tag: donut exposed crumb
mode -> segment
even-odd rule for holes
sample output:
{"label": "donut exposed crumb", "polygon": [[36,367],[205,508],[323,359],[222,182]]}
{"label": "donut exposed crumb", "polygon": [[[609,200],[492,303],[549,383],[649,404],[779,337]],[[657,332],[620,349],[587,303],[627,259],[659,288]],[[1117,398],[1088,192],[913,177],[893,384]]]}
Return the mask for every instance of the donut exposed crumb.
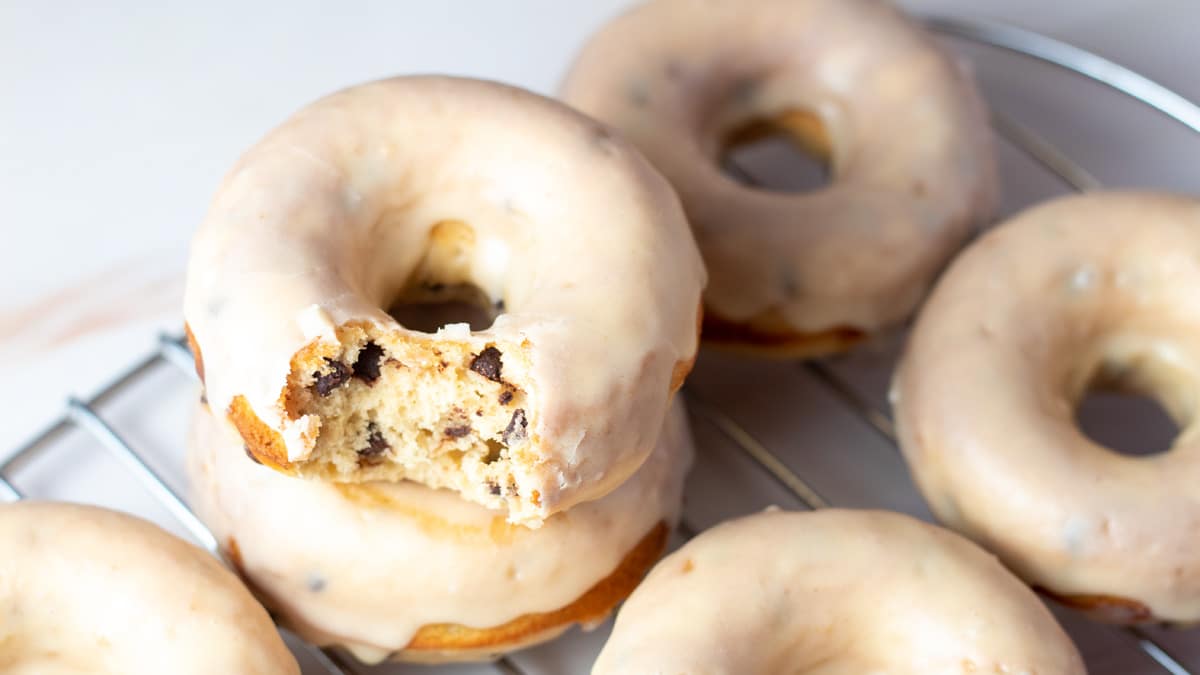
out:
{"label": "donut exposed crumb", "polygon": [[289,470],[301,476],[343,483],[408,480],[459,492],[463,497],[493,509],[526,512],[538,506],[528,485],[541,469],[535,449],[539,406],[533,394],[529,345],[522,342],[476,342],[446,335],[435,337],[392,331],[371,325],[352,324],[338,328],[337,341],[317,341],[295,356],[283,405],[292,419],[310,417],[309,425],[317,430],[310,455],[289,465]]}

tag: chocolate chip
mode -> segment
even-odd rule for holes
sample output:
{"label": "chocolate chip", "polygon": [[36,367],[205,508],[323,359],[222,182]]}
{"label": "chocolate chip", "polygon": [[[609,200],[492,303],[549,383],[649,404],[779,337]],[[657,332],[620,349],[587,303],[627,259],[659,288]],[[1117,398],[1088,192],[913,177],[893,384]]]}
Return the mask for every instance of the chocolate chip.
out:
{"label": "chocolate chip", "polygon": [[447,427],[443,430],[445,435],[450,438],[460,438],[469,434],[472,428],[468,423],[464,425],[459,425]]}
{"label": "chocolate chip", "polygon": [[327,584],[326,580],[320,575],[317,573],[313,572],[308,575],[306,582],[308,590],[318,593],[324,590]]}
{"label": "chocolate chip", "polygon": [[481,375],[490,380],[499,382],[501,378],[502,363],[501,358],[501,352],[493,346],[489,346],[472,359],[469,369]]}
{"label": "chocolate chip", "polygon": [[369,422],[367,428],[367,446],[358,450],[359,464],[374,464],[378,462],[383,454],[390,448],[390,444],[386,440],[374,422]]}
{"label": "chocolate chip", "polygon": [[507,389],[502,391],[500,395],[498,400],[501,405],[505,405],[509,404],[512,400],[514,396],[513,391]]}
{"label": "chocolate chip", "polygon": [[627,100],[634,106],[638,108],[645,108],[650,104],[651,100],[649,90],[645,82],[639,80],[635,80],[628,83],[626,92]]}
{"label": "chocolate chip", "polygon": [[201,404],[206,405],[208,404],[208,400],[205,392],[203,390],[200,394],[200,398],[199,399]]}
{"label": "chocolate chip", "polygon": [[501,489],[500,485],[492,481],[490,481],[487,483],[490,493],[497,496],[501,494]]}
{"label": "chocolate chip", "polygon": [[500,299],[495,301],[494,306],[495,311],[500,312],[504,312],[506,308],[505,300]]}
{"label": "chocolate chip", "polygon": [[244,451],[248,458],[252,460],[254,463],[262,465],[262,463],[252,452],[249,446],[244,444]]}
{"label": "chocolate chip", "polygon": [[353,367],[353,376],[369,384],[373,384],[380,377],[380,367],[383,356],[383,348],[374,342],[368,342],[363,346]]}
{"label": "chocolate chip", "polygon": [[352,374],[351,369],[344,364],[335,360],[326,358],[325,360],[331,369],[327,374],[314,373],[316,381],[313,387],[319,396],[326,397],[349,380]]}
{"label": "chocolate chip", "polygon": [[515,442],[519,442],[525,440],[527,433],[527,421],[524,409],[518,408],[514,412],[510,421],[503,433],[502,438],[505,444],[511,445]]}

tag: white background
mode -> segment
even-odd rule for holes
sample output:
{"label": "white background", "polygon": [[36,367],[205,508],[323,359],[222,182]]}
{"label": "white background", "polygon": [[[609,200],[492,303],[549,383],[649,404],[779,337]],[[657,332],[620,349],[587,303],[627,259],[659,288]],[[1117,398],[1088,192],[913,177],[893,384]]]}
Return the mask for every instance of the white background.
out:
{"label": "white background", "polygon": [[[129,1],[104,3],[0,3],[0,245],[0,456],[58,414],[68,393],[86,394],[133,358],[152,349],[157,329],[180,330],[179,300],[187,242],[223,172],[247,146],[301,105],[337,88],[397,73],[440,72],[499,79],[552,95],[573,53],[592,30],[626,4],[623,0],[559,1],[292,2],[253,6],[232,1],[145,3]],[[689,388],[723,409],[807,477],[834,503],[925,512],[890,448],[796,367],[704,355]],[[974,61],[991,105],[1049,138],[1108,185],[1143,185],[1200,193],[1200,137],[1102,88],[1025,58],[950,42]],[[913,8],[1004,20],[1089,48],[1200,101],[1199,5],[1184,0],[1047,2],[929,1],[904,3]],[[697,422],[702,461],[691,479],[689,518],[697,527],[790,498],[735,459],[710,423]],[[130,399],[105,410],[135,442],[177,450],[190,391],[176,374],[158,373]],[[1121,635],[1064,615],[1098,673],[1159,673],[1128,647]],[[1066,190],[1045,172],[1002,143],[1005,213]],[[31,468],[24,487],[44,496],[77,496],[90,488],[108,488],[113,469],[83,460],[69,476],[59,468]],[[832,363],[870,400],[880,405],[895,344],[884,344]],[[554,647],[523,656],[523,665],[535,672],[561,672],[602,640],[602,632],[573,647]],[[140,511],[142,498],[110,490],[98,500]],[[1177,648],[1200,641],[1195,632],[1166,636]],[[177,471],[177,452],[162,462]]]}

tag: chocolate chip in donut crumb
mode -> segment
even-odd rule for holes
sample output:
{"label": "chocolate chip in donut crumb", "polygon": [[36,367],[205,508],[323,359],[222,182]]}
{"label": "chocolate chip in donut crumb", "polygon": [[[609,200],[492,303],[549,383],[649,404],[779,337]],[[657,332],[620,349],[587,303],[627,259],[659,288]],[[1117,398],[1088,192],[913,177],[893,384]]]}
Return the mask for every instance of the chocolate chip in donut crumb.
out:
{"label": "chocolate chip in donut crumb", "polygon": [[244,444],[243,448],[245,453],[247,457],[255,463],[260,465],[263,463],[254,455],[249,446],[250,445]]}
{"label": "chocolate chip in donut crumb", "polygon": [[344,384],[351,378],[352,374],[351,369],[344,364],[332,359],[326,358],[325,360],[330,368],[329,372],[324,374],[318,373],[313,373],[316,380],[313,386],[317,394],[323,397],[327,397],[335,390]]}
{"label": "chocolate chip in donut crumb", "polygon": [[458,425],[446,427],[444,431],[445,436],[452,438],[460,438],[469,434],[472,429],[468,423],[463,425]]}
{"label": "chocolate chip in donut crumb", "polygon": [[498,400],[501,405],[507,405],[513,400],[514,396],[513,391],[508,388],[500,393]]}
{"label": "chocolate chip in donut crumb", "polygon": [[361,349],[353,366],[353,376],[368,384],[372,384],[380,377],[380,368],[384,353],[382,347],[373,342],[367,342]]}
{"label": "chocolate chip in donut crumb", "polygon": [[369,465],[378,463],[384,454],[390,449],[390,445],[386,440],[374,422],[370,422],[367,427],[367,445],[357,451],[360,465]]}
{"label": "chocolate chip in donut crumb", "polygon": [[527,421],[524,409],[519,408],[514,411],[509,423],[502,434],[502,441],[507,445],[526,440],[527,434]]}
{"label": "chocolate chip in donut crumb", "polygon": [[501,495],[502,491],[500,485],[493,481],[488,481],[487,484],[489,490],[492,495],[497,496]]}
{"label": "chocolate chip in donut crumb", "polygon": [[505,300],[501,299],[497,299],[494,304],[494,310],[501,313],[505,312],[506,308]]}
{"label": "chocolate chip in donut crumb", "polygon": [[501,356],[501,352],[493,346],[489,346],[473,358],[469,366],[469,369],[479,374],[492,381],[500,382],[501,378],[502,365]]}

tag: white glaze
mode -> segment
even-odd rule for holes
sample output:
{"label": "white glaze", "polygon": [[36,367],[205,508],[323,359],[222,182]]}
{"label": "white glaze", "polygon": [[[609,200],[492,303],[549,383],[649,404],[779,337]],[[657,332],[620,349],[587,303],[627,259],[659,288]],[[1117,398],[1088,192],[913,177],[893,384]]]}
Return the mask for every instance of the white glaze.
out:
{"label": "white glaze", "polygon": [[334,327],[356,320],[397,331],[403,330],[384,310],[409,279],[433,224],[450,219],[468,223],[480,244],[471,249],[471,281],[508,308],[489,329],[468,335],[478,349],[493,341],[531,344],[533,377],[541,407],[534,430],[542,457],[523,493],[540,493],[540,512],[520,515],[529,522],[607,492],[632,473],[650,452],[667,408],[673,368],[695,354],[697,313],[705,272],[677,200],[668,185],[633,149],[590,120],[549,99],[499,84],[444,77],[407,77],[381,81],[345,90],[306,107],[249,151],[227,177],[192,245],[184,313],[204,357],[208,400],[215,410],[226,411],[236,395],[244,395],[257,416],[284,437],[290,461],[310,456],[318,427],[311,415],[290,420],[279,403],[293,355],[312,340],[332,340]]}
{"label": "white glaze", "polygon": [[[704,300],[712,314],[737,322],[776,312],[798,333],[846,327],[871,331],[903,319],[915,306],[934,275],[977,223],[991,212],[996,190],[994,158],[983,105],[967,73],[912,21],[886,3],[868,0],[653,0],[614,20],[593,38],[579,56],[563,87],[564,100],[624,132],[674,184],[688,213],[711,277]],[[803,194],[768,192],[743,186],[723,176],[717,164],[729,133],[754,119],[769,119],[796,109],[818,114],[832,140],[832,182],[828,187]]]}
{"label": "white glaze", "polygon": [[1052,675],[1084,675],[1084,666],[1074,646],[1035,595],[987,553],[953,533],[894,512],[831,510],[803,513],[771,511],[724,523],[702,534],[659,563],[621,609],[612,634],[592,670],[593,675],[644,673],[703,675],[764,675],[815,673],[823,675],[993,673]]}
{"label": "white glaze", "polygon": [[131,675],[238,673],[248,675],[300,675],[298,665],[283,643],[267,614],[240,582],[213,557],[138,518],[96,507],[42,502],[23,502],[0,506],[0,670],[7,675],[81,675],[85,673],[119,673]]}
{"label": "white glaze", "polygon": [[476,628],[496,627],[523,615],[556,610],[568,605],[615,570],[622,558],[660,521],[673,527],[679,512],[684,475],[692,460],[691,439],[681,401],[672,405],[654,453],[629,480],[607,496],[555,515],[536,530],[507,524],[503,515],[463,500],[451,493],[408,483],[376,483],[338,488],[331,484],[288,477],[247,460],[235,428],[199,407],[191,438],[189,465],[195,508],[223,543],[235,538],[244,572],[284,618],[309,639],[346,645],[362,660],[374,663],[405,647],[421,626],[448,622]]}
{"label": "white glaze", "polygon": [[[920,314],[895,380],[897,426],[906,459],[937,517],[996,552],[1026,580],[1062,595],[1109,595],[1141,602],[1160,619],[1184,622],[1200,621],[1200,425],[1200,201],[1155,193],[1113,192],[1059,199],[1023,212],[974,243],[951,267]],[[1097,380],[1157,397],[1183,429],[1168,453],[1142,457],[1120,455],[1091,442],[1076,426],[1073,413],[1091,383]]]}

